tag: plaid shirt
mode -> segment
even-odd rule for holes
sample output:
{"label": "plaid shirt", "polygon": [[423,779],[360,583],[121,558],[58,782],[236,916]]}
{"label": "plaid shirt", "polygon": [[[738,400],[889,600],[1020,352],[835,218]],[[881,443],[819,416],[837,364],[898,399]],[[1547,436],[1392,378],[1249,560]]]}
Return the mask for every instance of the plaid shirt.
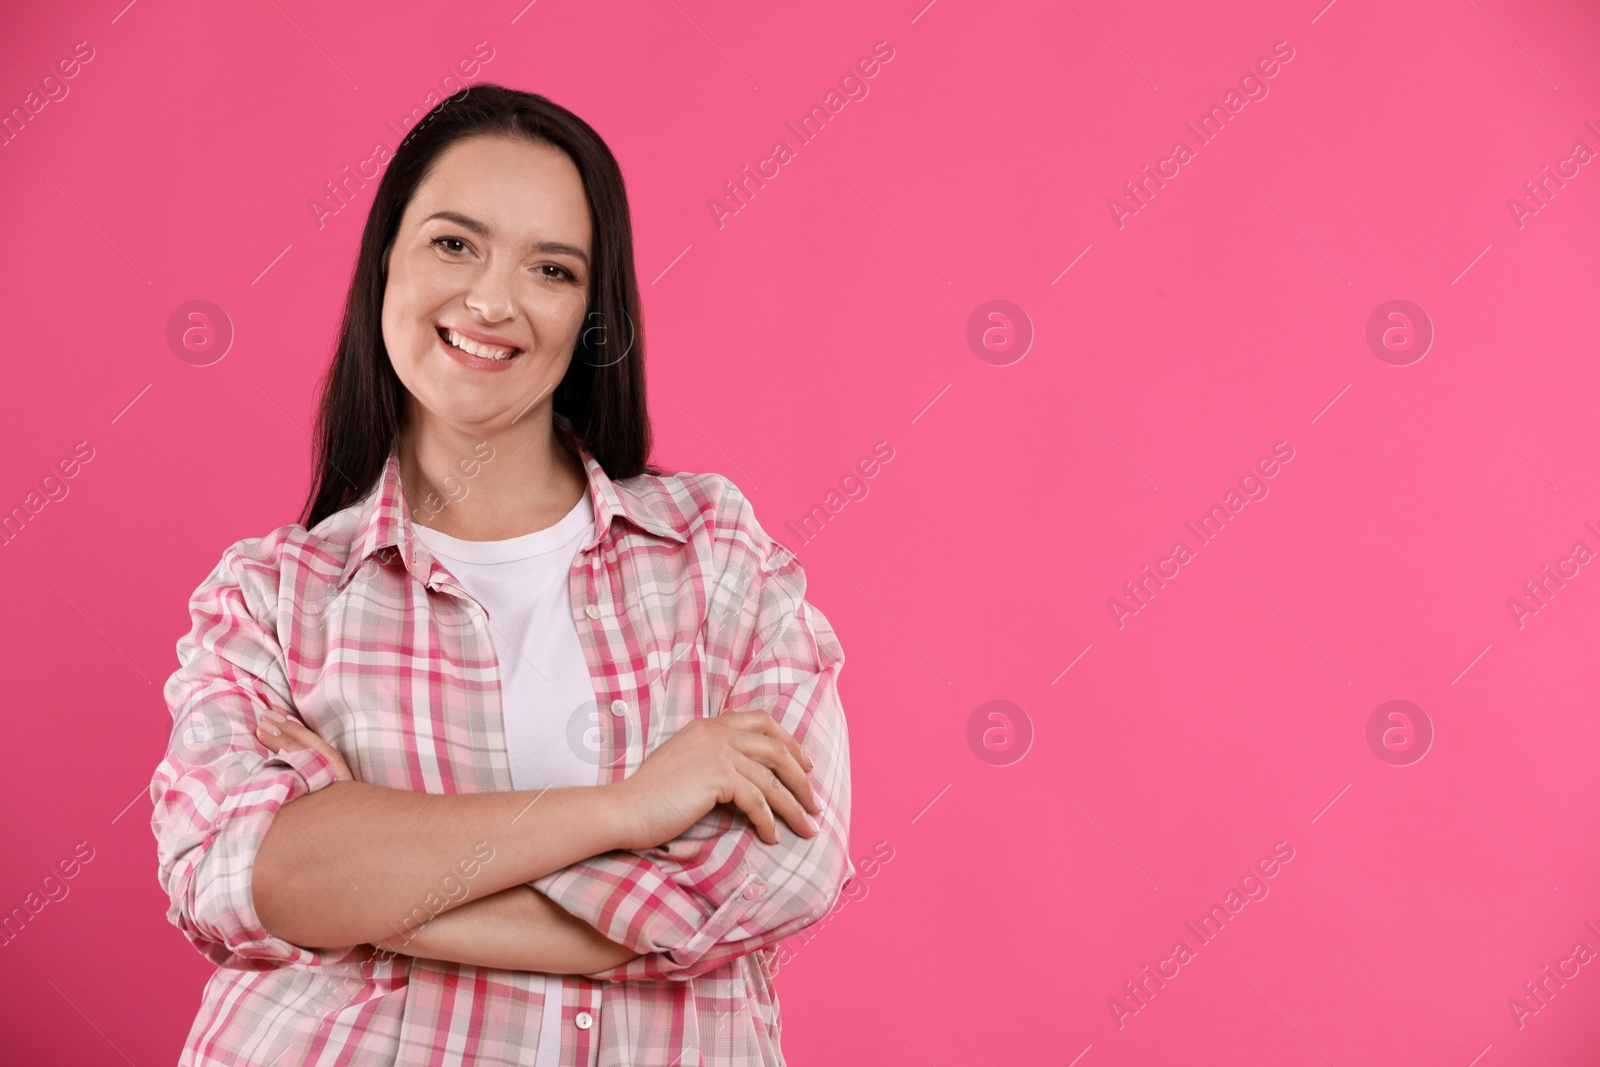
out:
{"label": "plaid shirt", "polygon": [[[327,760],[311,751],[271,755],[252,736],[263,710],[295,715],[341,752],[358,781],[440,794],[512,789],[495,648],[485,611],[414,535],[399,481],[398,451],[391,451],[382,479],[363,500],[307,530],[295,523],[231,546],[191,599],[192,628],[176,645],[180,667],[164,685],[174,731],[151,785],[161,884],[170,897],[169,918],[218,969],[207,985],[180,1064],[367,1065],[533,1064],[540,1037],[543,975],[384,954],[369,946],[308,950],[268,934],[253,908],[250,883],[254,856],[279,807],[333,780]],[[744,495],[722,475],[684,473],[613,480],[573,441],[583,457],[596,522],[570,569],[570,599],[600,710],[597,785],[622,780],[690,718],[761,707],[794,734],[814,760],[821,833],[808,840],[783,829],[775,846],[759,841],[744,814],[719,805],[677,839],[652,849],[604,852],[531,882],[560,906],[642,956],[611,970],[564,978],[562,1066],[782,1065],[775,944],[826,915],[856,870],[847,856],[850,786],[847,731],[836,686],[844,655],[824,614],[804,601],[805,577],[793,554],[764,533]]]}

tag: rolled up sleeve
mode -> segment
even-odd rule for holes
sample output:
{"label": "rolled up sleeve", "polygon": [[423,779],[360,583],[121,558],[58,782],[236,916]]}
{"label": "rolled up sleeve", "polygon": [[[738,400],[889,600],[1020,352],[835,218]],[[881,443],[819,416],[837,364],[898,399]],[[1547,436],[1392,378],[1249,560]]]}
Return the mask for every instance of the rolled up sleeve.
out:
{"label": "rolled up sleeve", "polygon": [[743,495],[724,479],[725,505],[715,552],[719,565],[708,596],[705,669],[721,673],[727,694],[722,714],[761,708],[792,733],[815,764],[810,776],[821,810],[818,835],[806,839],[778,819],[778,842],[764,843],[742,811],[720,804],[674,840],[647,850],[605,852],[530,883],[562,907],[641,956],[588,977],[605,980],[692,978],[797,933],[826,914],[856,870],[849,859],[850,771],[847,728],[837,688],[844,654],[825,615],[805,600],[806,576],[793,554],[763,533]]}
{"label": "rolled up sleeve", "polygon": [[159,883],[170,898],[167,916],[203,954],[219,965],[251,967],[323,962],[325,954],[278,939],[262,927],[252,899],[252,874],[257,851],[280,807],[335,780],[331,765],[313,749],[280,756],[268,752],[253,735],[262,713],[270,709],[286,716],[295,715],[283,654],[272,622],[277,598],[276,568],[269,539],[252,539],[232,546],[190,600],[191,629],[176,643],[180,667],[166,682],[163,693],[174,722],[166,754],[154,773],[150,788],[154,807],[151,824],[157,843]]}

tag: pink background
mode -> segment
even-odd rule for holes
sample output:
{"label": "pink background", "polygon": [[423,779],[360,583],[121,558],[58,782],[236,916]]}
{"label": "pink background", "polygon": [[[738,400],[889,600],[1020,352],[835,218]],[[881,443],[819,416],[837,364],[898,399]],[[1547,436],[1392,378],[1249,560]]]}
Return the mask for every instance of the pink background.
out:
{"label": "pink background", "polygon": [[[164,920],[146,790],[171,726],[161,695],[192,591],[230,543],[294,520],[307,484],[313,387],[326,364],[373,181],[319,229],[308,201],[365,157],[479,40],[494,50],[476,78],[543,93],[586,117],[613,146],[631,186],[660,464],[728,474],[797,553],[848,654],[842,689],[853,740],[855,900],[793,943],[778,980],[794,1064],[1581,1064],[1600,1050],[1600,963],[1565,963],[1579,941],[1600,952],[1599,723],[1600,566],[1587,565],[1521,627],[1507,602],[1582,541],[1600,551],[1595,298],[1600,166],[1589,162],[1522,225],[1507,203],[1583,143],[1600,151],[1600,13],[1578,0],[1179,4],[811,4],[494,2],[466,5],[117,1],[17,7],[0,34],[0,108],[17,107],[79,40],[95,55],[0,153],[7,245],[1,307],[13,338],[0,399],[0,509],[21,505],[80,440],[94,456],[0,553],[6,591],[3,910],[17,906],[79,841],[94,857],[0,954],[5,1057],[26,1064],[174,1063],[212,967]],[[1254,465],[1283,440],[1295,458],[1122,627],[1107,605]],[[221,361],[193,367],[167,346],[168,316],[193,298],[220,304],[236,335]],[[1396,367],[1367,345],[1368,318],[1393,298],[1420,306],[1436,334],[1421,361]],[[1420,762],[1385,763],[1366,738],[1374,708],[1399,698],[1420,706],[1435,734]],[[1203,948],[1187,929],[1280,840],[1295,857]],[[894,54],[809,145],[787,129],[882,40]],[[1212,143],[1196,146],[1195,122],[1282,40],[1294,53]],[[894,456],[809,542],[788,530],[882,440]],[[1017,304],[1034,333],[1027,353],[968,346],[969,322],[992,299]],[[1107,202],[1182,138],[1196,155],[1120,228]],[[709,202],[783,137],[796,156],[719,227]],[[1183,938],[1196,956],[1141,1006],[1123,989]],[[969,721],[990,700],[1013,702],[1011,749],[969,745]],[[1547,965],[1579,972],[1520,1026],[1508,1002]]]}

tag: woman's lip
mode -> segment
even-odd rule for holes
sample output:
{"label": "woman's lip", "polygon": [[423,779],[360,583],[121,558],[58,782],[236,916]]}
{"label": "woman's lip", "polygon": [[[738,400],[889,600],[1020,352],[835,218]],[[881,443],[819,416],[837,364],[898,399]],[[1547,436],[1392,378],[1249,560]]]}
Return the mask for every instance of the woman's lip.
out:
{"label": "woman's lip", "polygon": [[495,347],[521,349],[508,339],[492,335],[484,334],[450,324],[442,323],[436,325],[436,330],[453,332],[464,338],[479,344]]}
{"label": "woman's lip", "polygon": [[473,370],[492,373],[505,370],[512,366],[523,353],[520,351],[509,359],[504,361],[487,360],[473,355],[448,344],[442,335],[436,331],[437,342],[442,351],[450,358],[459,364]]}

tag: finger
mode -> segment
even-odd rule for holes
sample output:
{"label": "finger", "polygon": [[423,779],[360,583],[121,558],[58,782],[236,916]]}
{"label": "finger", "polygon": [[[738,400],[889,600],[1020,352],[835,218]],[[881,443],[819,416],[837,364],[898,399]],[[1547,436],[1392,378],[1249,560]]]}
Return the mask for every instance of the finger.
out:
{"label": "finger", "polygon": [[796,761],[790,748],[779,741],[764,735],[741,735],[736,736],[734,744],[738,750],[768,767],[807,811],[820,814],[821,808],[815,797],[813,787],[803,768]]}
{"label": "finger", "polygon": [[286,737],[297,743],[298,747],[313,749],[331,760],[336,751],[308,726],[296,719],[291,718],[279,722],[280,729]]}
{"label": "finger", "polygon": [[[753,781],[761,791],[770,809],[783,819],[801,837],[813,837],[817,831],[814,823],[808,816],[800,801],[772,768],[758,761],[740,757],[749,761],[739,765],[742,773]],[[786,752],[780,759],[788,760]]]}
{"label": "finger", "polygon": [[303,742],[311,742],[316,736],[310,729],[297,719],[291,718],[282,718],[277,724],[284,733]]}
{"label": "finger", "polygon": [[768,807],[782,817],[799,836],[814,837],[818,831],[797,799],[769,767],[741,755],[737,758],[743,761],[739,766],[741,772],[760,789]]}
{"label": "finger", "polygon": [[294,720],[279,717],[275,722],[266,718],[258,726],[257,734],[272,752],[281,754],[316,747],[310,742],[308,729]]}
{"label": "finger", "polygon": [[769,844],[776,844],[778,840],[776,821],[763,792],[753,779],[742,773],[734,787],[733,803],[747,815],[761,840]]}
{"label": "finger", "polygon": [[312,750],[323,756],[333,768],[335,778],[339,780],[352,780],[353,778],[341,754],[305,724],[295,719],[288,719],[281,724],[285,736],[294,743],[295,747]]}
{"label": "finger", "polygon": [[280,754],[297,749],[301,747],[266,723],[260,723],[256,729],[257,738],[271,753]]}
{"label": "finger", "polygon": [[275,729],[271,736],[274,743],[286,750],[297,750],[314,747],[307,738],[308,730],[293,719],[281,719],[272,725]]}
{"label": "finger", "polygon": [[721,719],[741,730],[759,733],[777,740],[790,750],[794,759],[808,772],[814,768],[814,761],[806,754],[793,734],[776,721],[768,711],[761,709],[754,709],[748,711],[724,714]]}
{"label": "finger", "polygon": [[787,748],[795,762],[807,771],[812,770],[813,764],[792,733],[779,724],[769,713],[761,712],[766,721],[760,725],[765,735],[776,739]]}

